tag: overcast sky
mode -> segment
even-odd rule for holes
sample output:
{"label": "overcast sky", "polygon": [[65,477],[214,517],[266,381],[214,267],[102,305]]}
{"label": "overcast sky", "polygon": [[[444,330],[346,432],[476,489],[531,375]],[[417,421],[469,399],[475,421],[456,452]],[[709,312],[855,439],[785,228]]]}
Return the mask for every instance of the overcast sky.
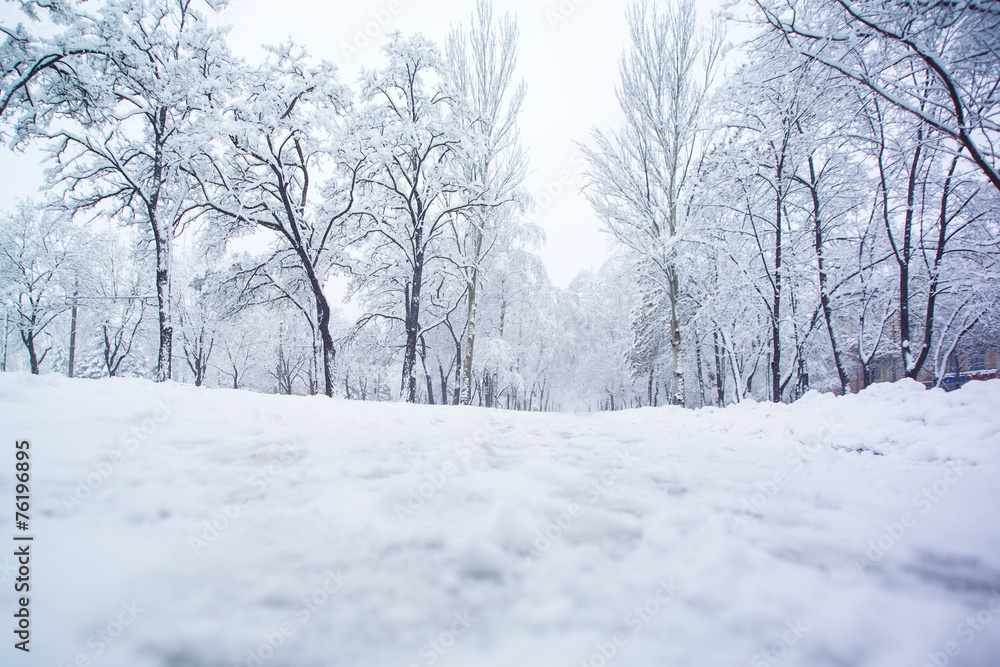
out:
{"label": "overcast sky", "polygon": [[[521,31],[519,69],[528,89],[521,123],[523,140],[532,166],[526,185],[539,204],[533,211],[548,240],[539,251],[555,284],[564,288],[580,270],[599,267],[607,250],[608,240],[581,192],[581,161],[575,142],[586,141],[592,128],[615,122],[618,107],[614,95],[619,58],[626,45],[625,0],[493,0],[496,14],[514,13]],[[232,26],[228,42],[237,55],[256,61],[262,56],[259,46],[292,40],[305,46],[312,55],[338,63],[344,82],[355,82],[361,67],[379,66],[381,59],[379,48],[387,34],[400,29],[404,34],[421,33],[442,45],[452,25],[469,22],[476,0],[235,0],[221,17],[221,22]],[[1,158],[6,178],[0,180],[0,208],[9,209],[17,197],[31,194],[42,180],[36,152],[16,157],[8,153]],[[699,2],[700,10],[717,3]]]}
{"label": "overcast sky", "polygon": [[[627,39],[624,0],[494,0],[494,11],[500,15],[509,11],[517,17],[520,31],[519,69],[528,89],[522,119],[522,137],[532,165],[526,187],[539,201],[536,223],[545,231],[547,242],[540,250],[554,284],[565,287],[581,269],[600,266],[606,251],[606,239],[580,190],[580,159],[574,142],[585,140],[592,126],[613,117],[617,109],[614,93],[619,57]],[[232,25],[229,43],[237,54],[252,60],[262,43],[276,43],[290,38],[306,46],[312,54],[338,63],[345,81],[355,81],[361,67],[379,66],[381,60],[380,47],[386,34],[399,29],[405,34],[421,33],[442,46],[452,25],[469,22],[476,0],[354,0],[350,2],[315,0],[283,0],[277,12],[274,0],[237,0],[222,18]]]}

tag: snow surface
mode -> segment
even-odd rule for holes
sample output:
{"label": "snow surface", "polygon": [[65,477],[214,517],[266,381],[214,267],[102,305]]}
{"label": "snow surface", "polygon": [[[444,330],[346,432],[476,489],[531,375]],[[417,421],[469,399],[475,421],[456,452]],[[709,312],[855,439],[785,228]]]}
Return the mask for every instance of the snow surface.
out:
{"label": "snow surface", "polygon": [[[657,408],[590,415],[540,414],[274,396],[122,379],[94,381],[0,373],[0,418],[6,438],[30,438],[33,457],[32,651],[28,659],[11,648],[13,559],[0,555],[2,664],[156,667],[450,665],[472,667],[827,665],[886,667],[935,665],[996,666],[1000,654],[1000,381],[975,383],[949,394],[906,381],[842,398],[812,394],[792,405],[746,403],[724,409]],[[0,479],[3,506],[13,502],[13,454],[5,446]]]}

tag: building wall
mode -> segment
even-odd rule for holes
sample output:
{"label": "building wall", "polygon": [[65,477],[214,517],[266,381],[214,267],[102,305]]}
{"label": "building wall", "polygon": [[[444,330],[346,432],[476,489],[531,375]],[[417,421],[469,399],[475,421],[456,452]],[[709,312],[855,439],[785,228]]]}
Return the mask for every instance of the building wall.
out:
{"label": "building wall", "polygon": [[[953,389],[971,380],[983,380],[997,378],[1000,364],[1000,349],[992,348],[985,351],[977,350],[964,350],[955,354],[956,361],[942,381],[942,385],[947,389]],[[886,357],[872,363],[872,383],[894,382],[900,379],[903,375],[898,357]],[[935,379],[933,373],[926,365],[917,379],[929,387],[934,385]],[[855,393],[863,386],[863,373],[859,368],[851,382],[851,391]]]}

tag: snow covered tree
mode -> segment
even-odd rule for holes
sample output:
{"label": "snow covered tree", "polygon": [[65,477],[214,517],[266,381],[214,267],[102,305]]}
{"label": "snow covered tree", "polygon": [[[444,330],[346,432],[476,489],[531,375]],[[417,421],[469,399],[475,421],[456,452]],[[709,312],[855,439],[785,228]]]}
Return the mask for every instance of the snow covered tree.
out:
{"label": "snow covered tree", "polygon": [[[664,12],[646,2],[634,4],[628,14],[631,45],[621,62],[621,82],[616,93],[625,119],[623,127],[611,135],[595,132],[595,149],[586,151],[589,164],[588,193],[592,205],[615,239],[641,260],[637,262],[646,279],[643,297],[648,303],[641,311],[647,314],[660,310],[656,300],[666,298],[666,344],[671,350],[672,402],[683,405],[685,396],[680,313],[681,285],[677,255],[684,224],[685,204],[689,195],[692,164],[697,155],[704,100],[721,46],[721,31],[699,32],[694,1],[687,0]],[[650,351],[643,355],[651,373],[654,359],[659,358],[660,320],[638,327],[645,339],[638,344]]]}
{"label": "snow covered tree", "polygon": [[104,233],[89,246],[94,256],[87,264],[85,280],[75,286],[75,301],[84,315],[83,322],[93,327],[92,334],[103,371],[112,378],[126,370],[136,371],[141,367],[135,360],[146,345],[149,306],[155,306],[155,296],[151,302],[149,297],[154,294],[151,277],[146,267],[153,261],[148,252],[129,246],[128,239],[119,239],[112,233]]}
{"label": "snow covered tree", "polygon": [[[0,46],[0,117],[4,122],[2,135],[8,134],[8,128],[13,128],[15,142],[27,138],[31,133],[37,114],[44,113],[50,104],[63,104],[70,100],[79,106],[89,105],[85,91],[77,85],[75,67],[84,56],[101,55],[107,52],[106,46],[86,35],[84,25],[92,19],[83,10],[83,3],[76,0],[25,0],[20,3],[19,17],[23,20],[15,26],[0,22],[0,31],[5,36]],[[43,36],[44,30],[41,26],[56,27],[55,35]]]}
{"label": "snow covered tree", "polygon": [[216,339],[219,350],[212,358],[212,364],[226,381],[226,385],[234,389],[249,388],[263,388],[254,386],[261,375],[267,350],[266,340],[262,340],[258,324],[266,313],[250,311],[227,313],[216,323]]}
{"label": "snow covered tree", "polygon": [[505,407],[509,409],[543,409],[552,393],[551,364],[564,332],[560,328],[564,323],[563,314],[540,258],[528,249],[515,246],[507,246],[492,254],[482,272],[480,303],[480,325],[481,355],[473,368],[474,379],[471,399],[487,407]]}
{"label": "snow covered tree", "polygon": [[[597,273],[583,272],[575,278],[563,295],[564,320],[560,324],[567,329],[571,338],[557,365],[561,368],[563,401],[583,402],[589,410],[617,410],[644,405],[648,377],[637,377],[630,366],[629,358],[634,340],[631,334],[630,313],[637,298],[643,277],[636,273],[631,258],[613,257]],[[669,382],[669,376],[663,387],[670,403]],[[660,386],[658,380],[652,390],[658,395]]]}
{"label": "snow covered tree", "polygon": [[946,136],[936,135],[925,123],[887,105],[878,96],[872,96],[865,105],[863,136],[868,138],[863,150],[877,178],[877,197],[873,214],[880,221],[887,248],[887,258],[894,265],[896,276],[894,326],[898,334],[901,374],[913,378],[919,376],[935,345],[936,307],[939,297],[966,279],[966,260],[979,253],[967,247],[972,237],[990,234],[980,226],[989,218],[991,198],[983,195],[970,180],[971,173],[960,169],[964,148]]}
{"label": "snow covered tree", "polygon": [[447,236],[456,219],[504,203],[484,186],[468,177],[468,165],[479,158],[482,148],[476,134],[468,132],[456,108],[457,102],[447,83],[440,57],[434,45],[420,37],[405,39],[397,34],[383,50],[389,61],[385,68],[365,74],[362,93],[364,103],[358,121],[359,152],[367,157],[359,182],[363,189],[350,238],[346,242],[352,262],[351,273],[356,290],[362,291],[367,310],[362,324],[381,319],[394,322],[404,330],[401,395],[408,402],[417,401],[417,360],[421,335],[443,324],[448,314],[458,308],[463,292],[459,270],[462,264]]}
{"label": "snow covered tree", "polygon": [[358,328],[345,327],[345,333],[341,343],[345,352],[338,357],[339,381],[343,384],[345,397],[353,400],[390,401],[394,395],[391,378],[398,372],[396,368],[392,330],[389,321],[373,322]]}
{"label": "snow covered tree", "polygon": [[289,44],[270,50],[270,59],[259,68],[241,73],[242,91],[227,104],[216,121],[204,126],[206,144],[213,134],[224,138],[218,153],[209,153],[193,172],[217,228],[215,235],[222,241],[260,232],[272,242],[267,257],[244,270],[245,284],[253,291],[267,286],[274,298],[290,298],[303,310],[322,347],[323,392],[333,397],[335,349],[330,327],[332,308],[324,289],[338,258],[336,249],[341,227],[351,213],[362,157],[343,151],[344,113],[350,104],[350,93],[338,83],[334,66],[324,62],[312,66],[303,50]]}
{"label": "snow covered tree", "polygon": [[515,212],[512,205],[525,177],[526,160],[518,139],[517,122],[525,93],[523,82],[515,86],[514,75],[517,62],[518,31],[515,19],[508,14],[499,20],[495,19],[491,0],[478,0],[468,33],[462,28],[454,29],[447,43],[447,66],[451,82],[462,102],[469,130],[477,135],[483,146],[482,152],[464,166],[466,177],[498,200],[510,200],[510,205],[472,209],[457,221],[455,234],[459,249],[466,286],[466,321],[460,371],[460,402],[467,406],[471,401],[476,333],[477,298],[482,264],[499,240],[504,225],[512,225]]}
{"label": "snow covered tree", "polygon": [[[126,222],[141,225],[149,235],[155,248],[155,285],[158,303],[159,345],[156,377],[162,381],[171,376],[173,325],[171,310],[171,260],[173,240],[201,210],[187,174],[200,147],[193,139],[197,127],[204,122],[213,97],[226,87],[231,63],[219,33],[208,25],[191,0],[107,0],[93,15],[79,16],[73,24],[77,40],[99,46],[73,63],[69,84],[61,77],[42,78],[42,103],[32,108],[31,124],[22,124],[32,135],[49,139],[50,182],[61,194],[63,209],[74,214],[92,210],[110,211]],[[61,94],[68,85],[74,88],[69,94]]]}
{"label": "snow covered tree", "polygon": [[[762,388],[754,379],[763,363],[769,366],[766,385],[770,400],[793,399],[812,385],[848,391],[852,369],[860,368],[862,385],[871,382],[873,364],[882,362],[889,336],[898,336],[901,376],[920,377],[928,356],[941,347],[946,330],[950,341],[965,327],[952,324],[959,309],[970,314],[967,325],[974,326],[977,312],[990,298],[973,292],[971,274],[990,264],[986,225],[995,196],[975,187],[976,173],[963,155],[966,147],[903,109],[895,108],[859,82],[841,76],[765,32],[747,45],[747,61],[719,93],[719,112],[726,130],[717,134],[707,154],[703,177],[690,208],[701,220],[687,258],[700,274],[688,284],[699,295],[694,327],[713,329],[705,354],[695,346],[693,371],[702,379],[702,359],[724,350],[737,400]],[[942,318],[935,310],[944,305],[949,316]]]}
{"label": "snow covered tree", "polygon": [[188,289],[184,290],[178,302],[178,326],[180,335],[181,351],[194,380],[195,386],[202,386],[206,379],[216,342],[216,324],[219,320],[217,302],[222,292],[217,286],[218,278],[212,271],[205,269],[196,272],[189,281]]}
{"label": "snow covered tree", "polygon": [[999,192],[1000,98],[995,94],[1000,77],[1000,13],[995,2],[972,0],[922,3],[906,2],[877,3],[843,0],[754,0],[764,21],[777,37],[804,57],[862,85],[890,105],[962,147],[963,153]]}
{"label": "snow covered tree", "polygon": [[53,346],[49,329],[54,320],[67,310],[68,285],[72,282],[73,241],[66,219],[53,214],[40,212],[34,203],[22,200],[16,211],[0,216],[0,277],[5,299],[9,299],[16,319],[16,326],[28,356],[30,373],[37,375]]}

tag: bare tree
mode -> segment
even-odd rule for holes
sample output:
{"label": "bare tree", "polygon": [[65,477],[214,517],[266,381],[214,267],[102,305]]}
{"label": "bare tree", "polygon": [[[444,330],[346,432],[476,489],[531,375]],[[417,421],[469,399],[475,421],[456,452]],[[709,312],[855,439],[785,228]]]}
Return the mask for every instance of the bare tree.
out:
{"label": "bare tree", "polygon": [[954,2],[903,2],[877,3],[840,0],[754,0],[766,23],[776,34],[802,56],[862,85],[886,102],[961,146],[978,170],[1000,191],[997,147],[1000,143],[1000,98],[995,94],[1000,80],[1000,13],[993,3],[974,0],[958,0]]}
{"label": "bare tree", "polygon": [[[173,0],[166,2],[110,0],[100,7],[96,16],[80,18],[76,23],[82,38],[92,43],[119,45],[109,53],[92,54],[73,68],[72,84],[82,92],[60,98],[61,80],[54,80],[46,103],[33,117],[32,132],[49,140],[53,186],[61,191],[64,210],[72,213],[107,208],[125,221],[143,225],[155,249],[155,285],[158,303],[159,347],[157,358],[157,380],[164,381],[171,376],[173,325],[171,310],[171,262],[173,241],[199,210],[185,172],[200,147],[192,138],[196,127],[203,122],[212,97],[226,83],[220,77],[229,67],[225,45],[188,0]],[[76,98],[84,96],[88,104],[81,106]]]}
{"label": "bare tree", "polygon": [[[447,45],[448,72],[464,106],[470,128],[479,138],[483,145],[480,153],[465,164],[466,177],[498,199],[513,199],[522,185],[526,168],[526,158],[519,144],[517,122],[525,94],[524,82],[515,85],[514,75],[517,62],[518,34],[516,20],[508,14],[501,19],[494,18],[492,0],[478,0],[468,34],[461,28],[453,30]],[[460,403],[468,406],[471,400],[476,328],[477,300],[481,269],[484,261],[496,244],[501,226],[513,224],[511,206],[472,209],[460,219],[466,225],[456,226],[455,235],[462,259],[466,286],[466,323],[460,373]]]}
{"label": "bare tree", "polygon": [[385,49],[389,62],[385,69],[368,74],[364,83],[365,106],[360,121],[368,131],[358,134],[363,154],[370,156],[360,181],[363,187],[363,204],[358,211],[347,246],[352,249],[354,283],[365,292],[369,311],[360,323],[364,325],[378,319],[394,322],[404,329],[401,395],[409,403],[417,400],[416,365],[421,334],[440,325],[459,304],[465,289],[454,287],[462,261],[446,237],[457,217],[470,217],[477,211],[504,204],[481,184],[468,179],[466,165],[475,152],[476,135],[469,133],[457,116],[456,101],[443,80],[441,60],[434,46],[422,38],[405,40],[396,35]]}
{"label": "bare tree", "polygon": [[[219,122],[206,127],[208,135],[219,133],[224,137],[224,153],[219,161],[211,153],[205,156],[206,166],[191,173],[198,181],[209,210],[220,228],[222,242],[253,231],[263,231],[274,241],[268,258],[251,271],[245,282],[253,287],[256,278],[267,274],[265,267],[279,268],[285,277],[266,282],[278,290],[274,297],[290,299],[302,308],[322,344],[323,388],[326,396],[334,396],[333,368],[336,352],[330,329],[332,308],[324,289],[337,260],[335,252],[340,226],[352,212],[358,173],[363,157],[338,151],[345,122],[342,115],[350,101],[347,91],[337,82],[334,67],[327,62],[311,67],[305,54],[291,44],[271,50],[271,60],[252,72],[243,72],[244,92],[226,107]],[[324,187],[316,182],[326,163],[332,172]]]}
{"label": "bare tree", "polygon": [[[93,249],[100,253],[91,270],[90,280],[75,291],[74,302],[97,314],[100,332],[100,346],[104,368],[110,377],[118,375],[125,361],[129,358],[140,339],[142,326],[146,320],[147,302],[151,292],[149,281],[143,277],[144,266],[150,259],[134,252],[129,257],[116,239],[107,238]],[[137,267],[137,259],[143,259]]]}
{"label": "bare tree", "polygon": [[30,372],[37,375],[52,347],[44,342],[49,327],[58,316],[67,310],[66,289],[72,255],[65,219],[53,214],[41,214],[32,202],[22,201],[16,212],[0,216],[0,277],[13,306],[17,328],[28,355]]}
{"label": "bare tree", "polygon": [[[589,164],[588,198],[614,238],[637,257],[648,281],[647,299],[656,299],[658,293],[667,296],[667,344],[670,348],[673,386],[670,402],[681,405],[685,401],[680,314],[681,284],[677,255],[684,224],[685,201],[689,194],[692,165],[697,155],[704,101],[722,44],[722,32],[718,25],[711,33],[698,32],[695,2],[688,0],[664,12],[646,2],[634,4],[628,14],[631,44],[621,63],[621,82],[616,93],[626,121],[621,130],[611,135],[595,131],[596,149],[586,151]],[[646,330],[655,333],[655,326]]]}

